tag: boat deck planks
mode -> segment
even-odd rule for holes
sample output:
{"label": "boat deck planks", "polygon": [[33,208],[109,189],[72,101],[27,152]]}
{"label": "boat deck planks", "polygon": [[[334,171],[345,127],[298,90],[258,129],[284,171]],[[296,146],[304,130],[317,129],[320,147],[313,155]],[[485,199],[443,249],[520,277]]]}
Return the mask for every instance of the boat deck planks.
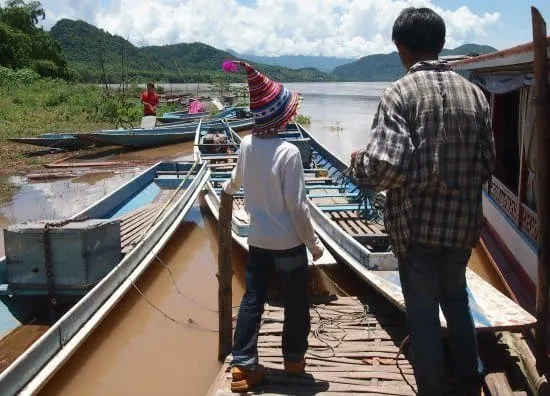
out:
{"label": "boat deck planks", "polygon": [[[121,223],[120,227],[121,231],[121,250],[124,255],[132,249],[133,244],[150,225],[154,221],[162,207],[163,203],[167,201],[173,196],[174,190],[167,189],[169,190],[161,190],[152,203],[128,213],[120,217]],[[185,192],[180,190],[173,199],[177,199],[177,197]]]}
{"label": "boat deck planks", "polygon": [[[357,394],[390,395],[414,395],[413,391],[405,379],[416,388],[412,367],[407,358],[402,353],[399,358],[399,369],[396,364],[396,357],[400,344],[405,336],[404,318],[385,302],[376,305],[376,313],[365,313],[365,309],[360,300],[354,297],[340,297],[325,304],[312,305],[310,310],[312,321],[307,358],[306,373],[299,376],[289,376],[284,373],[281,345],[283,310],[280,306],[266,305],[260,332],[258,348],[261,363],[267,368],[266,380],[251,394],[288,395],[326,395]],[[221,369],[209,392],[210,396],[227,396],[232,395],[230,388],[229,356]],[[348,321],[338,321],[343,315],[348,315]],[[369,300],[369,310],[374,307],[374,301]]]}
{"label": "boat deck planks", "polygon": [[150,225],[156,217],[161,208],[161,204],[150,204],[127,214],[121,218],[121,250],[123,254],[127,253],[133,248],[133,244]]}
{"label": "boat deck planks", "polygon": [[370,222],[369,223],[364,220],[356,213],[352,211],[331,211],[329,210],[324,213],[332,220],[333,220],[351,236],[371,235],[378,236],[386,236],[383,225]]}

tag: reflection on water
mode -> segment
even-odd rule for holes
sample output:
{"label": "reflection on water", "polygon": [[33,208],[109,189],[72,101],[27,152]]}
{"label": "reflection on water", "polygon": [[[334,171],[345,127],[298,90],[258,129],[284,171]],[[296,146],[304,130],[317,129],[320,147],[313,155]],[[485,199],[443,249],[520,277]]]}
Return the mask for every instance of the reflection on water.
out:
{"label": "reflection on water", "polygon": [[74,183],[82,183],[87,184],[91,186],[97,184],[98,182],[102,182],[112,176],[114,172],[91,172],[89,173],[85,173],[72,179],[71,182]]}
{"label": "reflection on water", "polygon": [[[132,178],[136,174],[137,169],[117,173],[113,173],[108,177],[91,183],[67,179],[52,181],[29,183],[26,178],[16,177],[11,178],[12,183],[19,186],[19,190],[13,197],[11,203],[1,208],[0,213],[9,223],[13,223],[43,219],[49,220],[69,217],[84,209]],[[89,175],[92,181],[94,175]]]}
{"label": "reflection on water", "polygon": [[312,124],[307,127],[310,131],[321,143],[347,163],[352,152],[365,146],[368,138],[371,124],[378,104],[379,98],[388,83],[289,83],[284,86],[293,91],[301,92],[303,99],[299,109],[299,113],[309,116]]}

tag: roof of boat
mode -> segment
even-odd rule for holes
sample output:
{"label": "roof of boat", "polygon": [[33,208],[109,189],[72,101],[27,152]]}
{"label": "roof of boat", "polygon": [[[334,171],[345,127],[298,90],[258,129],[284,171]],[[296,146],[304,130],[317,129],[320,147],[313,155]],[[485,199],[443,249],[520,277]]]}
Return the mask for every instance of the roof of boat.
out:
{"label": "roof of boat", "polygon": [[[468,70],[491,69],[499,68],[500,69],[520,70],[528,68],[531,68],[533,61],[533,51],[534,47],[533,42],[531,42],[503,50],[451,62],[450,65],[454,70]],[[547,39],[547,50],[550,58],[550,35]]]}

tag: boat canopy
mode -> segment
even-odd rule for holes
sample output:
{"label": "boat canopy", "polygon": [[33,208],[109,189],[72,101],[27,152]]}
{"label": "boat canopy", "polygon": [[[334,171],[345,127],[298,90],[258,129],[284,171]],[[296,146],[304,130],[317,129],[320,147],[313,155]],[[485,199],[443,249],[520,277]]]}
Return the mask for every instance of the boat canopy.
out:
{"label": "boat canopy", "polygon": [[[528,87],[532,86],[534,82],[533,67],[533,43],[528,43],[504,50],[465,59],[455,61],[449,63],[454,70],[462,74],[471,81],[482,87],[489,92],[495,94],[503,94],[514,91],[523,87]],[[550,57],[550,36],[547,40],[548,45],[547,49]]]}

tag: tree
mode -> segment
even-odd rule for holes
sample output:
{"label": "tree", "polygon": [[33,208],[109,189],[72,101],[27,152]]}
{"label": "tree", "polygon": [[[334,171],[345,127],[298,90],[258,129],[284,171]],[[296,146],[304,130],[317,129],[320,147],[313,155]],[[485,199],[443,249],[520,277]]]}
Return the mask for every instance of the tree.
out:
{"label": "tree", "polygon": [[16,69],[21,68],[31,68],[43,76],[69,78],[70,74],[60,46],[43,29],[36,26],[37,23],[45,18],[45,13],[39,1],[31,1],[27,3],[22,0],[9,0],[4,8],[0,7],[0,65]]}

